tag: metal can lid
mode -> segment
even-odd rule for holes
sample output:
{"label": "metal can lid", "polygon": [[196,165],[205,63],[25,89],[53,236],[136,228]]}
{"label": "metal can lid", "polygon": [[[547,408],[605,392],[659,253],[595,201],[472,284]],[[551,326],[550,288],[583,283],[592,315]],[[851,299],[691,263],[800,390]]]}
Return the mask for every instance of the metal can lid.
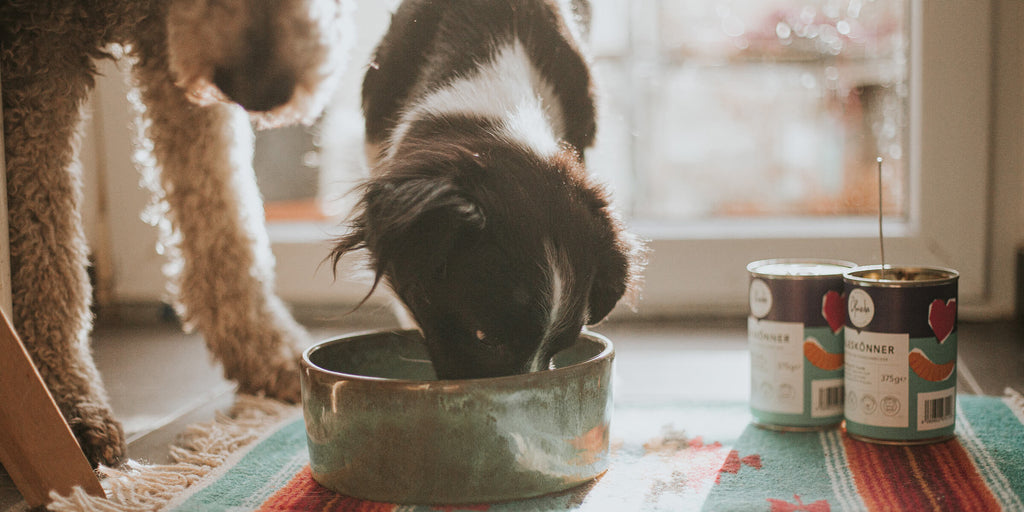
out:
{"label": "metal can lid", "polygon": [[773,279],[782,278],[787,279],[798,278],[812,278],[841,276],[845,273],[858,266],[854,263],[842,260],[816,259],[784,258],[782,259],[772,259],[755,261],[747,265],[748,272],[758,277]]}
{"label": "metal can lid", "polygon": [[844,280],[862,286],[893,287],[907,287],[928,286],[956,281],[960,275],[956,270],[940,267],[914,266],[901,266],[885,265],[884,270],[882,265],[871,265],[858,267],[849,271],[844,274]]}

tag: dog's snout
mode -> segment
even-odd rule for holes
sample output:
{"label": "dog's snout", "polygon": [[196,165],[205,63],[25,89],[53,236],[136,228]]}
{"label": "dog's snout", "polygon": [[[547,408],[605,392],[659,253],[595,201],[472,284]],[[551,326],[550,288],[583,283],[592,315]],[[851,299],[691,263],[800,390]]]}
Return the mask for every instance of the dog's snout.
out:
{"label": "dog's snout", "polygon": [[296,81],[293,75],[277,66],[267,65],[250,64],[250,65],[223,66],[215,68],[213,76],[213,84],[227,97],[247,110],[253,112],[266,112],[285,104],[290,100],[295,88]]}

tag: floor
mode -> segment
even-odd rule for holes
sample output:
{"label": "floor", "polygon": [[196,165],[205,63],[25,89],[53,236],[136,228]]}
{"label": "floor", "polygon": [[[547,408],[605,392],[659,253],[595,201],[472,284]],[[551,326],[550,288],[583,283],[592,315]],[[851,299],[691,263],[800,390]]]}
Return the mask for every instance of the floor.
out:
{"label": "floor", "polygon": [[[157,463],[168,462],[167,448],[188,424],[211,421],[216,411],[224,409],[232,402],[233,386],[221,376],[219,366],[210,359],[199,334],[185,334],[163,309],[154,307],[122,307],[115,311],[100,312],[94,335],[94,355],[109,392],[114,411],[122,421],[129,441],[129,457],[144,462]],[[722,399],[746,400],[749,393],[749,360],[746,349],[746,323],[744,318],[728,318],[646,322],[611,321],[595,329],[614,341],[616,350],[616,398],[625,400],[706,399],[711,396]],[[1008,385],[1024,392],[1024,325],[1010,322],[959,324],[959,393],[1001,395]],[[310,310],[298,315],[316,339],[395,325],[389,314],[380,310],[346,315]],[[19,502],[21,498],[6,475],[0,472],[0,512]]]}

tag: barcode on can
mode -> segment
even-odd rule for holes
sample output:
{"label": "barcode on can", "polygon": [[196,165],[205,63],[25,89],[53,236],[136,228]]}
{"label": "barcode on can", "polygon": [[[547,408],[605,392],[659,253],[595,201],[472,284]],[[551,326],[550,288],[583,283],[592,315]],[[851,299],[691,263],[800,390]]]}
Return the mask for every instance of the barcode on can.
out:
{"label": "barcode on can", "polygon": [[811,412],[811,417],[822,417],[836,415],[842,415],[844,402],[844,387],[842,379],[823,379],[812,381],[811,386],[812,395]]}
{"label": "barcode on can", "polygon": [[831,387],[829,388],[820,389],[818,393],[818,403],[820,408],[830,408],[842,405],[843,395],[843,387]]}
{"label": "barcode on can", "polygon": [[924,406],[924,422],[941,421],[952,415],[953,409],[953,403],[952,396],[938,399],[925,401]]}
{"label": "barcode on can", "polygon": [[955,420],[955,387],[950,389],[934,392],[918,394],[918,430],[927,430],[945,427],[951,425]]}

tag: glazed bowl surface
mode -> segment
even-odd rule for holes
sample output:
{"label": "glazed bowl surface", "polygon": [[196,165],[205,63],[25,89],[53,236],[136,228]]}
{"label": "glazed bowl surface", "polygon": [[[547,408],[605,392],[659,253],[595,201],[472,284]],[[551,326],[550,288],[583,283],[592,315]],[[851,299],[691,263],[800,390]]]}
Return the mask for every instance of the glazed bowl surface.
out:
{"label": "glazed bowl surface", "polygon": [[418,331],[376,331],[326,340],[306,350],[301,361],[302,398],[312,474],[317,483],[342,494],[368,500],[407,504],[446,504],[494,502],[532,497],[568,489],[592,480],[607,470],[609,434],[612,409],[612,365],[615,351],[608,338],[585,331],[572,346],[553,356],[552,369],[504,377],[458,380],[437,380]]}

